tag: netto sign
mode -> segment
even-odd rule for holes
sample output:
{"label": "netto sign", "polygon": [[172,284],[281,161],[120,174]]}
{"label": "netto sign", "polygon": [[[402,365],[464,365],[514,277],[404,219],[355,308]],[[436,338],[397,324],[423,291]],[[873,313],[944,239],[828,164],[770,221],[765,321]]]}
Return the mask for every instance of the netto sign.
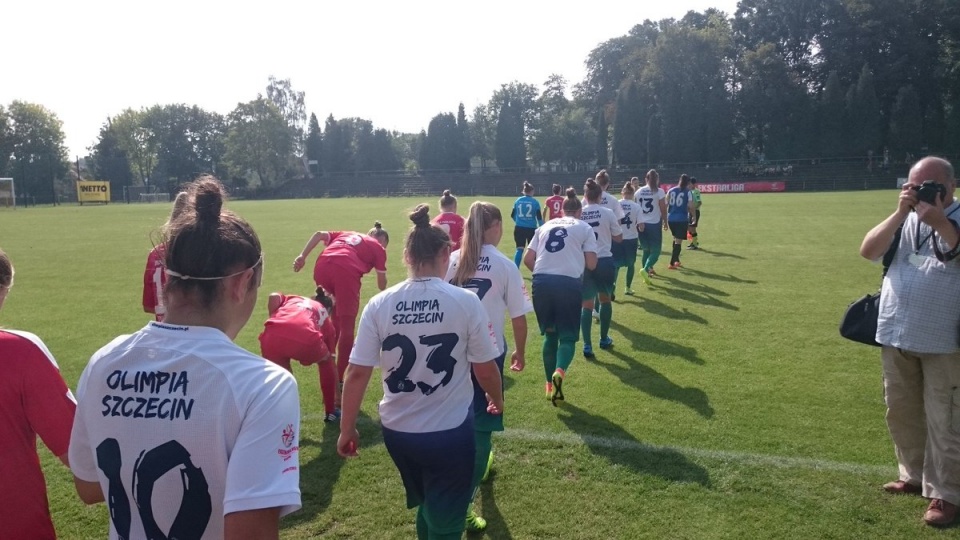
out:
{"label": "netto sign", "polygon": [[110,183],[105,181],[77,181],[77,191],[78,201],[81,205],[86,202],[91,202],[108,203],[110,200]]}

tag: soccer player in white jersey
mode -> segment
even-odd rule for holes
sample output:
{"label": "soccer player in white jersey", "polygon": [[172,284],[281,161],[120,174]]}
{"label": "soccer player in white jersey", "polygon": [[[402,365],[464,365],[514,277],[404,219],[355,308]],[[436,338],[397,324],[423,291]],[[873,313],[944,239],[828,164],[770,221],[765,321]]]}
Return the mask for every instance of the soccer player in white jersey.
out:
{"label": "soccer player in white jersey", "polygon": [[654,267],[660,256],[662,248],[663,231],[668,230],[666,200],[666,193],[659,185],[659,173],[654,169],[650,169],[645,176],[645,185],[636,192],[635,199],[640,206],[640,215],[638,227],[640,248],[642,252],[641,262],[642,266],[641,276],[647,286],[652,285],[650,278],[656,274]]}
{"label": "soccer player in white jersey", "polygon": [[617,259],[614,280],[615,289],[620,267],[626,267],[626,274],[625,295],[633,295],[632,285],[635,273],[635,264],[637,256],[638,235],[637,222],[640,212],[640,206],[634,200],[635,191],[632,182],[626,182],[622,189],[619,203],[623,211],[624,216],[621,221],[622,227],[622,240]]}
{"label": "soccer player in white jersey", "polygon": [[612,249],[613,243],[620,243],[622,239],[622,230],[618,220],[610,209],[599,204],[603,191],[594,180],[588,179],[584,185],[585,198],[588,202],[582,209],[581,219],[592,227],[597,239],[597,265],[595,269],[584,274],[582,297],[581,329],[583,340],[583,355],[588,358],[593,358],[591,334],[592,320],[592,313],[596,299],[599,299],[600,349],[612,348],[613,342],[608,334],[612,315],[612,297],[615,275],[615,266]]}
{"label": "soccer player in white jersey", "polygon": [[[623,212],[616,198],[607,192],[610,184],[610,178],[608,173],[605,169],[601,169],[595,176],[594,180],[601,187],[602,191],[598,204],[611,210],[619,223],[623,218]],[[599,304],[601,304],[599,296],[594,296],[594,306],[592,314],[595,319],[600,320]],[[619,245],[612,246],[612,252],[615,259],[619,258]],[[581,201],[582,204],[585,208],[588,204],[587,198],[584,196]],[[615,297],[615,291],[611,291],[611,295]]]}
{"label": "soccer player in white jersey", "polygon": [[486,411],[499,415],[503,409],[502,383],[495,359],[500,354],[489,319],[477,295],[444,281],[450,258],[450,237],[438,226],[430,224],[427,205],[421,203],[410,216],[414,224],[406,238],[404,258],[409,270],[408,279],[375,296],[364,308],[344,384],[341,432],[336,446],[341,457],[356,456],[359,438],[355,422],[374,367],[380,366],[384,396],[378,404],[384,443],[405,485],[407,508],[418,507],[416,525],[418,538],[461,538],[470,501],[475,454],[472,402],[471,370],[489,399]]}
{"label": "soccer player in white jersey", "polygon": [[582,207],[573,188],[568,188],[563,206],[564,217],[549,221],[539,228],[524,257],[524,263],[533,273],[532,283],[533,303],[543,341],[542,355],[546,380],[546,393],[556,407],[556,401],[564,399],[562,386],[573,359],[575,345],[579,338],[581,305],[580,296],[584,271],[596,269],[597,259],[597,243],[592,228],[580,219]]}
{"label": "soccer player in white jersey", "polygon": [[[451,254],[450,262],[445,279],[453,284],[475,292],[480,299],[493,326],[500,353],[495,361],[502,378],[507,347],[504,331],[504,311],[511,319],[515,347],[511,357],[511,371],[522,371],[524,367],[527,330],[526,314],[533,310],[519,269],[497,249],[503,233],[502,214],[496,206],[487,202],[477,201],[471,205],[465,226],[461,249]],[[488,473],[493,460],[492,443],[492,431],[504,431],[503,414],[492,415],[486,412],[487,403],[484,391],[474,378],[473,414],[476,445],[476,459],[474,464],[473,491],[474,498],[479,484]],[[471,508],[467,517],[467,530],[480,531],[486,527],[486,521]]]}
{"label": "soccer player in white jersey", "polygon": [[258,236],[246,221],[222,207],[225,188],[214,178],[206,175],[190,186],[190,201],[182,214],[165,229],[167,285],[163,291],[167,313],[163,323],[153,322],[134,334],[119,337],[95,353],[81,375],[77,390],[78,403],[68,457],[79,496],[87,505],[106,500],[110,517],[110,538],[193,538],[197,539],[278,538],[280,517],[300,508],[298,449],[300,412],[296,381],[284,368],[248,352],[232,342],[249,319],[257,300],[264,262]]}

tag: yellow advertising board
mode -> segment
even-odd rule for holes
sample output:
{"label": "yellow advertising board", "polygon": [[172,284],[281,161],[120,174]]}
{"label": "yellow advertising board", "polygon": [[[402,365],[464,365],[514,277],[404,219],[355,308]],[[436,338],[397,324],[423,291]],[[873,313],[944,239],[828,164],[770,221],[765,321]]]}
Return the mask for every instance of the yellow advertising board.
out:
{"label": "yellow advertising board", "polygon": [[110,186],[110,182],[104,181],[77,181],[77,191],[78,201],[81,205],[87,202],[109,203],[111,199]]}

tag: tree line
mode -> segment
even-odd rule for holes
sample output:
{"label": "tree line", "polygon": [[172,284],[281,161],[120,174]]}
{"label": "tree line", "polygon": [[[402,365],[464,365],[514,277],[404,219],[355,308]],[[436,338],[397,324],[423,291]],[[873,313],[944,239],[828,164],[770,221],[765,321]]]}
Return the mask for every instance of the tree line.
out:
{"label": "tree line", "polygon": [[[665,163],[714,162],[873,156],[900,161],[926,152],[955,153],[960,146],[960,3],[953,0],[741,0],[732,16],[714,9],[691,11],[680,19],[644,20],[625,35],[604,40],[586,57],[587,77],[570,88],[562,76],[552,75],[540,85],[514,81],[501,85],[484,105],[437,114],[418,135],[378,129],[369,119],[327,117],[322,125],[315,114],[306,115],[303,92],[294,89],[290,80],[270,77],[264,93],[224,115],[185,104],[157,105],[139,110],[127,109],[106,120],[85,161],[88,177],[112,181],[115,186],[155,186],[167,191],[203,172],[213,172],[231,185],[268,188],[295,177],[321,177],[382,171],[420,171],[521,170],[532,165],[549,170],[579,171],[601,166],[647,166]],[[69,181],[77,174],[67,161],[61,124],[54,113],[37,104],[17,101],[0,110],[0,176],[16,176],[21,190],[53,194],[57,181]]]}

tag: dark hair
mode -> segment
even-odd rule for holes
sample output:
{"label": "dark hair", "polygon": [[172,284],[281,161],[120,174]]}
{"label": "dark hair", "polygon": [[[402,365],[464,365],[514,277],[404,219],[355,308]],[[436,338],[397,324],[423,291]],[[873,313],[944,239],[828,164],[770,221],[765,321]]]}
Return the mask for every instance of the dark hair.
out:
{"label": "dark hair", "polygon": [[384,244],[389,243],[389,234],[383,229],[380,221],[375,221],[373,228],[368,231],[367,235],[379,240],[382,239]]}
{"label": "dark hair", "polygon": [[526,195],[531,195],[534,191],[534,186],[530,183],[528,181],[524,181],[522,187],[522,193]]}
{"label": "dark hair", "polygon": [[[260,241],[252,227],[242,218],[230,211],[222,209],[225,196],[223,185],[212,175],[202,175],[188,187],[189,201],[181,213],[164,229],[166,246],[165,263],[169,278],[164,290],[165,294],[176,291],[185,294],[197,293],[201,307],[209,307],[219,297],[222,278],[249,268],[255,268],[255,272],[262,272],[262,253]],[[259,277],[251,282],[252,287],[259,283]]]}
{"label": "dark hair", "polygon": [[681,174],[680,178],[679,179],[679,184],[678,184],[681,189],[686,189],[690,182],[690,177],[686,174]]}
{"label": "dark hair", "polygon": [[552,194],[556,196],[561,194],[562,190],[562,189],[561,185],[557,184],[553,184],[552,187]]}
{"label": "dark hair", "polygon": [[698,183],[696,177],[691,177],[690,180],[690,184],[695,185]]}
{"label": "dark hair", "polygon": [[442,195],[439,201],[439,205],[441,209],[449,208],[457,204],[457,197],[453,196],[450,190],[445,190]]}
{"label": "dark hair", "polygon": [[405,246],[408,262],[412,269],[433,261],[445,247],[449,247],[451,243],[448,233],[438,226],[430,224],[429,206],[425,204],[419,204],[408,216],[413,225],[406,236]]}
{"label": "dark hair", "polygon": [[314,300],[324,306],[328,311],[332,309],[334,305],[333,298],[326,294],[326,292],[320,285],[316,288]]}
{"label": "dark hair", "polygon": [[595,180],[600,186],[604,188],[609,185],[610,181],[609,175],[605,169],[601,169],[595,176]]}
{"label": "dark hair", "polygon": [[12,263],[8,255],[0,248],[0,287],[8,287],[11,283],[13,279],[13,275],[14,271]]}
{"label": "dark hair", "polygon": [[580,200],[577,196],[577,192],[573,187],[569,187],[565,193],[566,197],[563,203],[562,209],[565,216],[571,216],[582,209],[582,204]]}
{"label": "dark hair", "polygon": [[603,189],[596,180],[589,178],[585,181],[584,190],[584,196],[588,202],[598,202],[603,193]]}
{"label": "dark hair", "polygon": [[470,207],[468,216],[465,221],[460,254],[459,265],[452,280],[453,284],[461,286],[475,275],[483,244],[483,234],[497,223],[502,221],[502,215],[498,207],[491,203],[476,200]]}

